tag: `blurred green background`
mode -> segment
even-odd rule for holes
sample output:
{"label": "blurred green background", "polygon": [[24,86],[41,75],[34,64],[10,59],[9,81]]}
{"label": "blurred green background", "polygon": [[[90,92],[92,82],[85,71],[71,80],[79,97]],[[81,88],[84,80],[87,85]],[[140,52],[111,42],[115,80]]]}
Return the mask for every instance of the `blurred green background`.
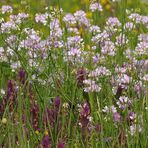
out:
{"label": "blurred green background", "polygon": [[[81,9],[88,10],[90,2],[90,0],[0,0],[0,6],[5,4],[13,6],[13,8],[18,9],[20,11],[28,11],[34,14],[35,13],[44,11],[45,7],[51,7],[49,6],[59,7],[59,6],[63,8],[65,12],[73,12],[79,9]],[[148,0],[119,0],[122,1],[127,1],[128,5],[128,8],[141,8],[142,13],[147,14],[148,14]],[[102,7],[108,11],[110,11],[115,7],[119,7],[111,2],[111,0],[97,0],[104,6]]]}
{"label": "blurred green background", "polygon": [[65,12],[66,10],[67,12],[71,11],[72,12],[79,9],[81,7],[83,9],[85,9],[85,7],[89,2],[89,0],[0,0],[0,5],[8,4],[14,7],[14,8],[18,8],[20,11],[20,7],[22,9],[30,9],[30,10],[32,13],[44,10],[45,7],[49,7],[52,6],[56,7],[56,6],[58,7],[59,6],[63,8]]}

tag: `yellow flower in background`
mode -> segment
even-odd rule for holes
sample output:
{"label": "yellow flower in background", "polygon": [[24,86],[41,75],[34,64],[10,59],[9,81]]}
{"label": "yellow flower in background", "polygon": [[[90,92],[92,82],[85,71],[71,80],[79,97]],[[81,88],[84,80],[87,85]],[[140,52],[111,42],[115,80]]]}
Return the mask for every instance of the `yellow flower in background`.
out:
{"label": "yellow flower in background", "polygon": [[106,10],[111,10],[111,5],[109,4],[108,3],[105,7]]}
{"label": "yellow flower in background", "polygon": [[108,0],[101,0],[100,2],[103,6],[105,9],[110,11],[111,9],[111,5]]}
{"label": "yellow flower in background", "polygon": [[90,18],[92,17],[92,12],[87,12],[87,17]]}
{"label": "yellow flower in background", "polygon": [[7,119],[5,118],[3,118],[2,121],[3,124],[6,124],[7,123]]}
{"label": "yellow flower in background", "polygon": [[38,136],[39,132],[37,129],[35,132]]}
{"label": "yellow flower in background", "polygon": [[108,0],[102,0],[99,2],[103,5],[106,5],[108,2]]}
{"label": "yellow flower in background", "polygon": [[48,131],[46,129],[44,133],[46,135],[48,135]]}
{"label": "yellow flower in background", "polygon": [[89,44],[86,45],[86,46],[89,51],[91,49]]}

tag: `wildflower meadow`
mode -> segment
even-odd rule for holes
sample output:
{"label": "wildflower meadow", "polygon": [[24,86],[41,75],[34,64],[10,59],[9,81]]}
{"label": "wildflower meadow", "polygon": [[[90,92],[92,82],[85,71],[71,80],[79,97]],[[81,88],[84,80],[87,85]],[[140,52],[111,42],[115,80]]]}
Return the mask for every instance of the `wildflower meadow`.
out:
{"label": "wildflower meadow", "polygon": [[44,0],[5,0],[0,0],[0,148],[148,148],[148,0]]}

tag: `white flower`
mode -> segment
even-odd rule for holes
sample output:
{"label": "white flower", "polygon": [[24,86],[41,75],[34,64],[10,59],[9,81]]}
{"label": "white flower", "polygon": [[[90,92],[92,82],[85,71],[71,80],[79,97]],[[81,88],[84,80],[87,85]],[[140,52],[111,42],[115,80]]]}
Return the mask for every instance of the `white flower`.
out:
{"label": "white flower", "polygon": [[145,74],[143,78],[141,78],[145,81],[148,81],[148,74],[146,74],[146,76]]}
{"label": "white flower", "polygon": [[3,96],[5,93],[4,89],[1,89],[0,92]]}
{"label": "white flower", "polygon": [[105,113],[108,113],[109,112],[109,108],[110,107],[106,106],[101,110]]}

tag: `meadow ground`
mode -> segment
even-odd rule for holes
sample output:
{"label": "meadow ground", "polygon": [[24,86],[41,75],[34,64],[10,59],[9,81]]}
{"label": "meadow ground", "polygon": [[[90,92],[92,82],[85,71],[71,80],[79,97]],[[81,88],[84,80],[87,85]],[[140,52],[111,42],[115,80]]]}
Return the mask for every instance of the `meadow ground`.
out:
{"label": "meadow ground", "polygon": [[147,0],[103,0],[98,1],[80,0],[24,0],[20,1],[16,0],[1,0],[0,3],[0,148],[102,148],[148,148],[148,8],[148,4]]}

